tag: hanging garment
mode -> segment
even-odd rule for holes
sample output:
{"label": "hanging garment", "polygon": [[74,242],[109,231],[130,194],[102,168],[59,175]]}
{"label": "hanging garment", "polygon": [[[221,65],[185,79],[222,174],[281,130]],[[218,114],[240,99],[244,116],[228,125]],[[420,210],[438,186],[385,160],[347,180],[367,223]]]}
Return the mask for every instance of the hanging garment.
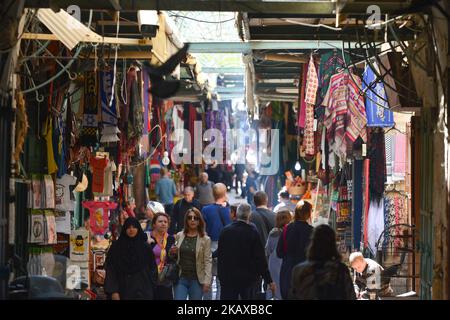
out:
{"label": "hanging garment", "polygon": [[112,160],[113,161],[108,161],[108,162],[104,170],[104,177],[103,192],[98,193],[94,192],[95,197],[96,196],[109,196],[109,197],[113,196],[113,178],[112,176],[113,172],[117,171],[117,168],[114,161]]}
{"label": "hanging garment", "polygon": [[98,125],[98,108],[97,85],[97,74],[93,71],[89,71],[84,74],[85,79],[84,84],[84,112],[83,114],[82,129],[80,137],[80,141],[82,146],[93,146],[97,143]]}
{"label": "hanging garment", "polygon": [[308,69],[304,63],[302,66],[301,82],[300,85],[301,85],[300,94],[298,117],[298,127],[301,128],[305,128],[306,122],[306,104],[305,100],[306,86],[308,71]]}
{"label": "hanging garment", "polygon": [[116,95],[112,91],[112,87],[114,79],[114,74],[112,69],[107,71],[106,70],[99,72],[99,87],[101,103],[102,113],[101,112],[103,128],[101,142],[115,142],[119,141],[117,134],[121,132],[117,127],[118,124],[116,102]]}
{"label": "hanging garment", "polygon": [[105,169],[108,163],[109,162],[107,158],[101,158],[91,157],[90,162],[92,169],[93,176],[92,181],[92,192],[97,193],[103,193],[104,189],[104,181]]}
{"label": "hanging garment", "polygon": [[48,116],[46,122],[46,123],[43,129],[43,134],[45,138],[47,146],[47,162],[48,174],[53,174],[57,172],[58,171],[58,167],[55,161],[53,142],[52,135],[53,137],[53,120],[51,116]]}
{"label": "hanging garment", "polygon": [[57,242],[56,222],[53,210],[44,210],[44,214],[46,230],[45,231],[46,235],[45,240],[45,244],[52,245],[57,243]]}
{"label": "hanging garment", "polygon": [[357,250],[360,249],[362,224],[363,206],[363,160],[355,160],[353,166],[353,220],[353,248]]}
{"label": "hanging garment", "polygon": [[392,178],[394,162],[395,141],[395,136],[390,134],[386,134],[385,136],[386,162],[386,170],[388,184]]}
{"label": "hanging garment", "polygon": [[110,202],[92,201],[84,201],[82,206],[89,210],[90,214],[90,228],[92,233],[103,235],[109,226],[109,210],[117,208],[117,203]]}
{"label": "hanging garment", "polygon": [[368,149],[368,157],[370,160],[370,172],[369,176],[370,186],[370,199],[379,201],[383,196],[385,188],[386,176],[386,165],[385,144],[384,131],[374,129],[370,134],[370,139]]}
{"label": "hanging garment", "polygon": [[405,177],[406,169],[406,165],[407,143],[407,139],[406,135],[402,134],[396,134],[395,139],[395,148],[394,159],[393,174],[393,178],[396,180],[403,180]]}
{"label": "hanging garment", "polygon": [[129,116],[128,120],[129,120],[128,130],[127,134],[128,138],[138,138],[142,135],[144,124],[143,112],[141,92],[140,93],[139,85],[140,77],[141,73],[136,70],[135,68],[131,68],[130,72],[131,74],[131,82],[130,103],[129,108],[130,106]]}
{"label": "hanging garment", "polygon": [[55,192],[54,183],[52,177],[49,175],[44,175],[44,179],[40,182],[44,185],[40,190],[44,190],[44,204],[45,202],[44,208],[49,209],[54,209],[55,207]]}
{"label": "hanging garment", "polygon": [[[330,82],[331,77],[336,73],[338,68],[341,68],[345,66],[344,60],[341,54],[338,54],[336,50],[321,55],[319,71],[319,87],[320,89],[318,93],[317,102],[318,106],[322,105],[322,102],[328,90]],[[349,62],[349,57],[346,53],[345,58]]]}
{"label": "hanging garment", "polygon": [[[369,210],[368,219],[368,244],[371,251],[376,256],[377,248],[376,244],[380,236],[383,232],[385,227],[384,224],[384,199],[381,199],[381,201],[371,201]],[[382,243],[383,239],[379,242]]]}
{"label": "hanging garment", "polygon": [[[394,124],[393,112],[389,110],[388,102],[385,90],[384,83],[380,80],[377,81],[377,78],[371,66],[367,65],[363,75],[363,90],[366,94],[365,107],[367,118],[367,126],[380,127],[392,127]],[[380,72],[378,66],[375,61],[373,68],[374,67],[378,73]]]}
{"label": "hanging garment", "polygon": [[311,54],[310,59],[308,66],[307,77],[306,81],[305,102],[312,105],[315,105],[316,101],[316,96],[318,88],[318,78],[316,68],[314,62],[313,56]]}
{"label": "hanging garment", "polygon": [[43,243],[44,241],[44,220],[43,211],[41,210],[31,210],[29,216],[29,225],[28,223],[29,228],[28,233],[28,243]]}
{"label": "hanging garment", "polygon": [[359,93],[361,79],[356,75],[345,72],[341,72],[332,76],[330,80],[330,84],[322,105],[326,106],[324,123],[327,129],[327,137],[330,144],[330,151],[335,153],[339,157],[342,163],[346,159],[347,151],[347,144],[353,144],[359,136],[364,142],[367,141],[366,124],[366,118],[363,98]]}
{"label": "hanging garment", "polygon": [[70,194],[71,194],[70,190],[70,186],[75,185],[77,181],[77,178],[71,175],[66,175],[56,180],[55,188],[56,187],[55,193],[56,197],[55,202],[55,209],[63,211],[74,211],[74,201],[71,200]]}
{"label": "hanging garment", "polygon": [[369,159],[365,159],[363,165],[363,185],[364,199],[363,197],[364,205],[363,226],[362,235],[363,233],[364,243],[364,248],[368,248],[368,219],[370,203],[369,192],[369,173],[370,161]]}
{"label": "hanging garment", "polygon": [[55,124],[53,132],[53,147],[55,159],[58,168],[57,175],[58,178],[62,177],[67,171],[66,160],[65,158],[67,153],[66,148],[64,137],[65,136],[62,117],[61,115],[55,118]]}
{"label": "hanging garment", "polygon": [[316,97],[318,86],[318,80],[316,68],[314,62],[313,56],[311,55],[308,67],[307,79],[305,95],[306,108],[306,112],[305,131],[304,135],[305,153],[308,155],[315,155],[314,132],[314,106],[316,101]]}

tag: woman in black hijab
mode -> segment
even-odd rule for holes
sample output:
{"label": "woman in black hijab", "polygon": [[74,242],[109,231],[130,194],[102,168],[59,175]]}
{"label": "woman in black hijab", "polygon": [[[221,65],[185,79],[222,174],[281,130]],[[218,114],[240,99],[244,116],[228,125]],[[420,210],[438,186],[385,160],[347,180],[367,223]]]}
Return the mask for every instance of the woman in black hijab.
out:
{"label": "woman in black hijab", "polygon": [[143,299],[150,300],[154,298],[154,290],[156,285],[157,275],[157,268],[154,255],[151,247],[147,242],[147,237],[136,218],[130,217],[124,223],[121,234],[118,240],[113,243],[107,254],[105,265],[106,272],[105,287],[105,292],[111,296],[112,300]]}

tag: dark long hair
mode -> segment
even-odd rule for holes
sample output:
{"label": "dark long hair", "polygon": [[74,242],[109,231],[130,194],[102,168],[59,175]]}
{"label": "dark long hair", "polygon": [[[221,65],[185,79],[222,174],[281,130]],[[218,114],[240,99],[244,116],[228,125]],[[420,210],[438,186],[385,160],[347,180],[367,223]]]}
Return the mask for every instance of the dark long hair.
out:
{"label": "dark long hair", "polygon": [[311,238],[311,241],[307,251],[307,259],[311,261],[318,261],[323,262],[332,260],[337,261],[341,261],[341,256],[337,249],[336,244],[336,235],[333,229],[329,225],[323,224],[314,228]]}
{"label": "dark long hair", "polygon": [[197,229],[198,232],[201,238],[205,236],[205,222],[200,211],[196,208],[194,207],[186,211],[186,213],[184,219],[184,232],[186,235],[189,230],[188,221],[188,217],[189,213],[194,213],[196,217],[200,218],[199,219],[199,223]]}

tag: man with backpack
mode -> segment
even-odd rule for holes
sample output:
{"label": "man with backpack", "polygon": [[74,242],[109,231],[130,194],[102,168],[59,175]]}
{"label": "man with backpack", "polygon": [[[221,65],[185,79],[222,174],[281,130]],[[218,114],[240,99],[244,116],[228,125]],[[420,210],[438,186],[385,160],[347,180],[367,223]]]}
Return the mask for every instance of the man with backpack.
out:
{"label": "man with backpack", "polygon": [[[227,205],[227,187],[222,183],[216,183],[213,187],[213,195],[216,203],[203,207],[202,211],[202,215],[205,221],[207,234],[211,239],[211,248],[212,252],[216,251],[220,234],[223,228],[227,225],[231,223],[230,209]],[[217,259],[213,259],[212,278],[216,278],[217,274]],[[211,300],[212,296],[212,289],[204,296],[205,300]],[[216,281],[218,294],[220,291],[220,286],[218,280]]]}

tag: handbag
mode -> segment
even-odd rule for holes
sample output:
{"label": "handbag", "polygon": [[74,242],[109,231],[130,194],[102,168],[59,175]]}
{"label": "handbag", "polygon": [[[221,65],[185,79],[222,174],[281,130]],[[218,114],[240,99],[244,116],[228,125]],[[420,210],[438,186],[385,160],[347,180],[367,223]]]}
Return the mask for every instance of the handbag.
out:
{"label": "handbag", "polygon": [[178,282],[179,278],[179,267],[177,263],[175,262],[169,262],[164,265],[164,266],[162,270],[158,275],[158,282],[161,284],[170,284]]}

